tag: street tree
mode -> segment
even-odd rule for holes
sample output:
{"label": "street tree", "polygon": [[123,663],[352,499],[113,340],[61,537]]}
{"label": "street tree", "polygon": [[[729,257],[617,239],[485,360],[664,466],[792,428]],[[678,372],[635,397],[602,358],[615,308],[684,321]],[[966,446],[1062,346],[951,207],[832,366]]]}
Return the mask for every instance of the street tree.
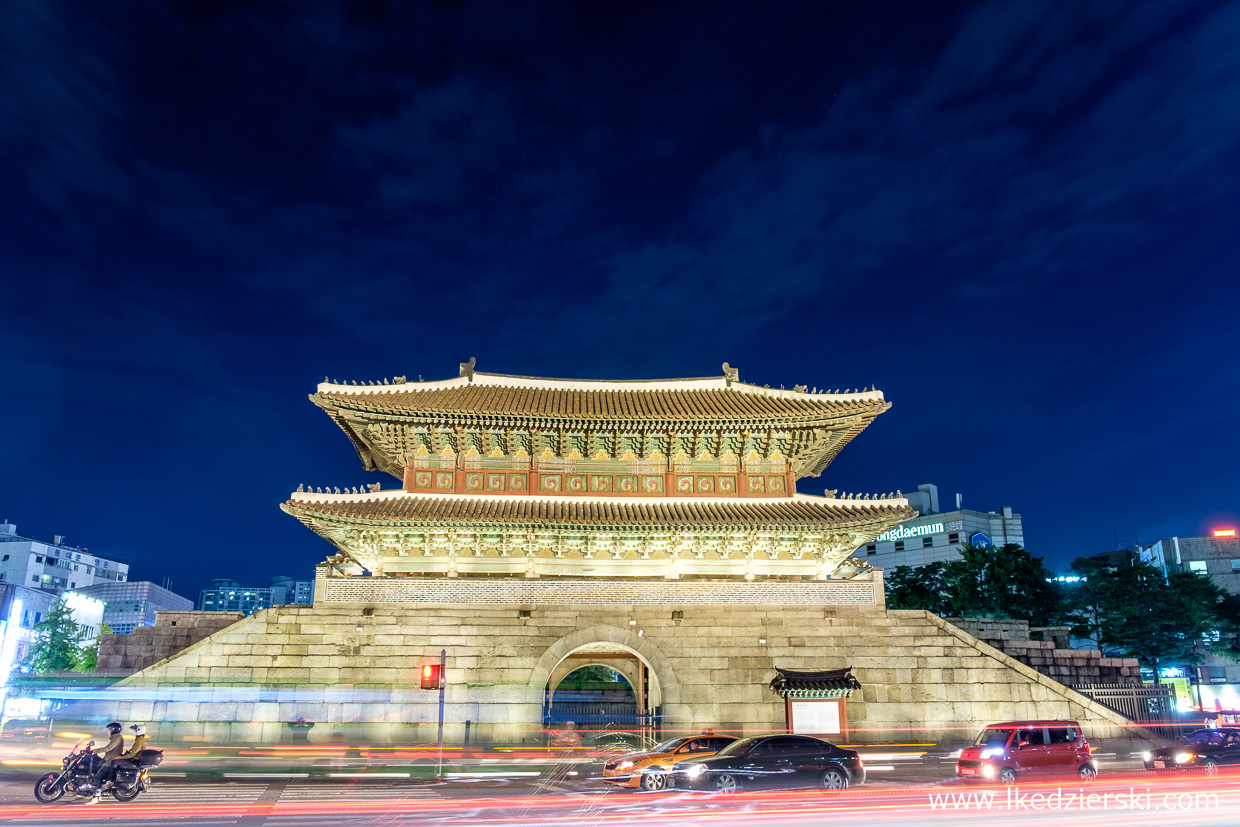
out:
{"label": "street tree", "polygon": [[1078,620],[1074,627],[1087,630],[1104,651],[1136,658],[1154,671],[1156,682],[1159,669],[1168,666],[1189,667],[1202,662],[1208,650],[1207,641],[1220,626],[1225,594],[1208,576],[1194,572],[1179,572],[1167,577],[1157,568],[1143,562],[1113,566],[1094,558],[1074,561],[1072,570],[1083,573],[1090,579],[1071,594],[1070,616]]}
{"label": "street tree", "polygon": [[74,667],[75,671],[87,673],[93,672],[97,669],[98,656],[103,636],[113,634],[113,629],[104,621],[100,627],[99,633],[92,644],[83,646],[78,664]]}
{"label": "street tree", "polygon": [[887,607],[894,609],[923,609],[942,616],[948,614],[948,586],[945,562],[937,561],[923,566],[897,566],[884,578]]}
{"label": "street tree", "polygon": [[1017,544],[1007,544],[1001,547],[979,546],[964,543],[959,546],[960,560],[932,563],[922,567],[897,567],[887,579],[887,604],[893,608],[924,609],[943,616],[998,618],[1024,620],[1034,625],[1045,625],[1057,621],[1062,613],[1061,599],[1053,573],[1044,566],[1042,561]]}
{"label": "street tree", "polygon": [[1047,625],[1058,621],[1062,613],[1062,603],[1058,586],[1051,571],[1044,566],[1042,558],[1033,556],[1019,544],[1006,544],[1002,546],[979,546],[966,543],[960,545],[961,559],[948,564],[946,572],[949,590],[948,607],[953,615],[964,617],[982,617],[1024,620],[1035,626]]}
{"label": "street tree", "polygon": [[34,640],[22,664],[36,674],[75,669],[79,665],[82,654],[82,633],[72,615],[72,609],[60,598],[34,630]]}

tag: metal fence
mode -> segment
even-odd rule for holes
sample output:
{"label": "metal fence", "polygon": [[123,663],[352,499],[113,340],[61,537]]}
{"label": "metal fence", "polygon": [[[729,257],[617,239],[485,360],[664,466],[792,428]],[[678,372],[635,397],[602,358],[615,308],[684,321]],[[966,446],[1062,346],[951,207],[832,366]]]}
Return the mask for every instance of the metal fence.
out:
{"label": "metal fence", "polygon": [[1181,735],[1175,713],[1174,690],[1169,686],[1137,684],[1081,684],[1071,686],[1072,689],[1122,715],[1131,721],[1169,739],[1176,739]]}

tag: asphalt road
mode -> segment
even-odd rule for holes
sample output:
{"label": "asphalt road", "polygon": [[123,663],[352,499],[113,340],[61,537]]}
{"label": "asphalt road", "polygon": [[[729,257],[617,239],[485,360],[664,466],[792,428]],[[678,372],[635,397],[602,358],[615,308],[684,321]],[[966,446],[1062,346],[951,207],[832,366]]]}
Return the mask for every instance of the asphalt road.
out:
{"label": "asphalt road", "polygon": [[154,775],[154,788],[128,805],[108,799],[96,806],[78,798],[41,806],[32,797],[33,777],[10,778],[0,783],[0,824],[58,827],[70,825],[185,825],[189,827],[395,827],[399,825],[666,825],[838,825],[981,824],[1144,825],[1234,825],[1240,822],[1240,775],[1157,778],[1138,772],[1135,758],[1101,755],[1105,775],[1085,788],[1073,779],[1048,780],[1009,789],[963,785],[951,778],[951,755],[924,754],[911,758],[893,750],[885,762],[877,752],[866,763],[875,769],[864,787],[838,794],[813,791],[748,793],[730,796],[680,792],[645,794],[614,789],[586,775],[570,776],[567,764],[536,777],[462,777],[442,782],[384,778],[314,780],[269,778],[239,778],[211,782]]}

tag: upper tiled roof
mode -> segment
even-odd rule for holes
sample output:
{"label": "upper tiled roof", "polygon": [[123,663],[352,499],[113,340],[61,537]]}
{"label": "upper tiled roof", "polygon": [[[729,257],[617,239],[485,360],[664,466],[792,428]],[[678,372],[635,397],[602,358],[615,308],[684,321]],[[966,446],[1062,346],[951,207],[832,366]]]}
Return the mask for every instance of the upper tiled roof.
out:
{"label": "upper tiled roof", "polygon": [[881,520],[905,519],[910,512],[906,500],[835,500],[801,495],[781,500],[714,499],[694,498],[643,501],[629,498],[561,498],[534,496],[509,496],[427,495],[404,492],[385,492],[376,494],[346,495],[296,495],[284,504],[285,510],[297,515],[329,517],[389,523],[521,524],[526,525],[613,527],[703,527],[715,525],[741,525],[755,528],[802,527],[825,527]]}
{"label": "upper tiled roof", "polygon": [[454,418],[464,417],[602,420],[641,422],[668,421],[758,421],[775,422],[818,421],[863,414],[875,415],[888,407],[880,391],[837,393],[810,393],[803,389],[777,390],[746,384],[728,376],[716,378],[642,381],[561,380],[476,373],[455,379],[437,382],[370,385],[321,384],[312,399],[322,406],[376,414],[417,415]]}

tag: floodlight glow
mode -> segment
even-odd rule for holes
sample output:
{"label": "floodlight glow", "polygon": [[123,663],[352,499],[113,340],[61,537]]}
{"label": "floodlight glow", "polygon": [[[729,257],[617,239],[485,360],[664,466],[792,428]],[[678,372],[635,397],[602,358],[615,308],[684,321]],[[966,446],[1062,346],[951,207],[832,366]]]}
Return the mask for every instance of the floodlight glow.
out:
{"label": "floodlight glow", "polygon": [[1213,532],[1213,536],[1218,537],[1233,537],[1237,536],[1237,530],[1234,528],[1226,528],[1224,529],[1215,529]]}
{"label": "floodlight glow", "polygon": [[19,634],[23,604],[21,598],[15,598],[12,602],[8,618],[3,623],[3,631],[0,635],[0,686],[4,686],[7,682],[12,667]]}

